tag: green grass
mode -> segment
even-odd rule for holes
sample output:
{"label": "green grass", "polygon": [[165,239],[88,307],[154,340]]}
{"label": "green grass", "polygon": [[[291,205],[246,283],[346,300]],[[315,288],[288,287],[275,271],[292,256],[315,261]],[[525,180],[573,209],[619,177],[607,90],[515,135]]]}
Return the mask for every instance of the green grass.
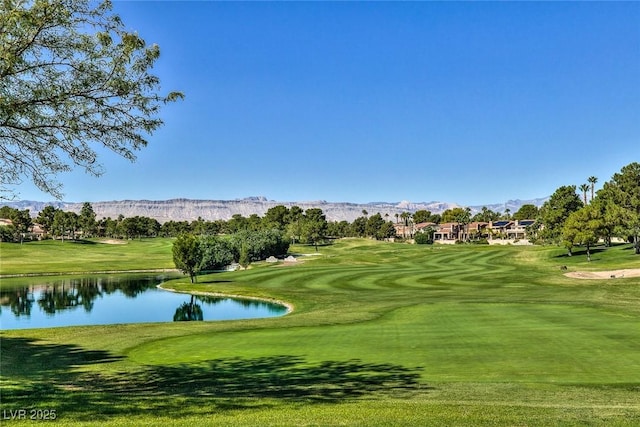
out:
{"label": "green grass", "polygon": [[[590,264],[581,252],[569,258],[561,248],[545,247],[412,246],[353,239],[320,248],[320,255],[303,256],[296,266],[254,264],[250,270],[201,276],[196,285],[183,278],[165,284],[173,289],[246,295],[287,301],[295,307],[291,314],[279,318],[236,321],[79,327],[2,332],[2,409],[31,408],[56,409],[57,424],[72,425],[422,425],[510,426],[572,425],[640,426],[640,278],[581,280],[564,277],[561,265],[570,270],[640,268],[640,260],[626,244],[596,252]],[[122,263],[112,262],[116,270],[128,269],[130,255],[140,257],[145,243],[170,259],[167,243],[141,242],[120,247]],[[100,245],[91,245],[75,255],[79,264],[98,262]],[[2,245],[3,267],[28,273],[5,259]],[[292,252],[313,254],[313,248],[295,246]],[[146,268],[157,268],[150,257],[139,261]],[[47,247],[28,244],[25,250],[48,251]],[[46,261],[39,271],[53,271]]]}
{"label": "green grass", "polygon": [[38,242],[29,242],[21,245],[13,243],[0,243],[0,274],[5,275],[32,273],[45,274],[124,270],[174,268],[171,253],[171,239],[122,240],[115,244],[103,243],[107,241],[98,239],[73,241],[46,240]]}

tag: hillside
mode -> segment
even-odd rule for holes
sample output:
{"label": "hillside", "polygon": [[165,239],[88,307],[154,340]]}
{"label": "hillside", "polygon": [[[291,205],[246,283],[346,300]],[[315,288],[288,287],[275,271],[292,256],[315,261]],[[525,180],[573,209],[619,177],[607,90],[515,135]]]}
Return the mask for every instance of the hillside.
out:
{"label": "hillside", "polygon": [[[345,220],[350,222],[361,215],[364,209],[370,214],[380,213],[384,217],[387,213],[390,220],[402,212],[413,212],[424,209],[436,214],[448,209],[462,206],[456,203],[440,202],[422,202],[414,203],[406,201],[396,202],[373,202],[363,204],[344,202],[310,201],[286,202],[269,200],[264,197],[249,197],[235,200],[206,200],[176,199],[155,201],[149,200],[130,200],[91,202],[98,218],[108,217],[117,218],[120,214],[126,217],[141,216],[155,218],[161,223],[172,220],[178,221],[183,220],[191,221],[200,217],[206,220],[229,219],[236,213],[247,217],[253,214],[263,216],[268,209],[278,205],[283,205],[289,208],[295,205],[303,209],[321,208],[329,221]],[[19,201],[3,203],[17,209],[29,209],[33,217],[48,204],[67,211],[80,212],[83,203],[59,202]],[[512,200],[503,203],[478,206],[470,206],[472,212],[477,212],[484,206],[497,212],[503,212],[506,208],[515,213],[523,204],[533,204],[539,207],[546,199]]]}

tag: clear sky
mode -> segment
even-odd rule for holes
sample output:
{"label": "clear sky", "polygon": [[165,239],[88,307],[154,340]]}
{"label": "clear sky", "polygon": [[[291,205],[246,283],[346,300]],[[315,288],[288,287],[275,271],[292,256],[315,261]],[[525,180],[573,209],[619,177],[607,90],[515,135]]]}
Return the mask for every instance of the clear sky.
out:
{"label": "clear sky", "polygon": [[[162,80],[162,91],[183,90],[186,100],[167,106],[162,113],[164,124],[133,164],[110,153],[101,154],[106,173],[97,179],[78,171],[60,176],[67,201],[188,198],[203,199],[231,199],[262,195],[278,201],[443,201],[477,205],[548,196],[562,185],[585,183],[588,176],[599,177],[597,188],[628,163],[640,160],[640,2],[114,2],[114,8],[129,29],[137,31],[147,42],[160,44],[161,57],[154,71]],[[24,183],[18,189],[20,199],[50,201],[51,197]]]}

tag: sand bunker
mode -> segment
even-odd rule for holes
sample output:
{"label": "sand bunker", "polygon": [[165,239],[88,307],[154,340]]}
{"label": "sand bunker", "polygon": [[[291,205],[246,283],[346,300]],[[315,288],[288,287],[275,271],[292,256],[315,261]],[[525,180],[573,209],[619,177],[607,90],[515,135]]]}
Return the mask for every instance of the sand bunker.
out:
{"label": "sand bunker", "polygon": [[638,269],[628,269],[605,271],[582,272],[578,271],[574,272],[569,272],[564,274],[565,276],[573,278],[586,279],[612,279],[621,278],[640,277],[640,268]]}
{"label": "sand bunker", "polygon": [[110,244],[116,244],[114,245],[122,244],[126,244],[127,242],[123,240],[109,239],[107,240],[100,240],[99,243]]}

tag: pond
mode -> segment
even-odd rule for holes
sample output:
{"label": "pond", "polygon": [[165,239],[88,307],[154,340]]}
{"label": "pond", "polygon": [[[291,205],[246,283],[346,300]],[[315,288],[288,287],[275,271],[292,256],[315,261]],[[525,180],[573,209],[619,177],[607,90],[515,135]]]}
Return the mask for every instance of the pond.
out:
{"label": "pond", "polygon": [[0,295],[0,330],[14,329],[152,322],[166,322],[188,320],[227,320],[274,317],[286,314],[287,308],[281,305],[255,300],[205,296],[176,293],[159,289],[158,285],[175,276],[157,275],[106,275],[82,277],[45,277],[13,279],[4,279]]}

